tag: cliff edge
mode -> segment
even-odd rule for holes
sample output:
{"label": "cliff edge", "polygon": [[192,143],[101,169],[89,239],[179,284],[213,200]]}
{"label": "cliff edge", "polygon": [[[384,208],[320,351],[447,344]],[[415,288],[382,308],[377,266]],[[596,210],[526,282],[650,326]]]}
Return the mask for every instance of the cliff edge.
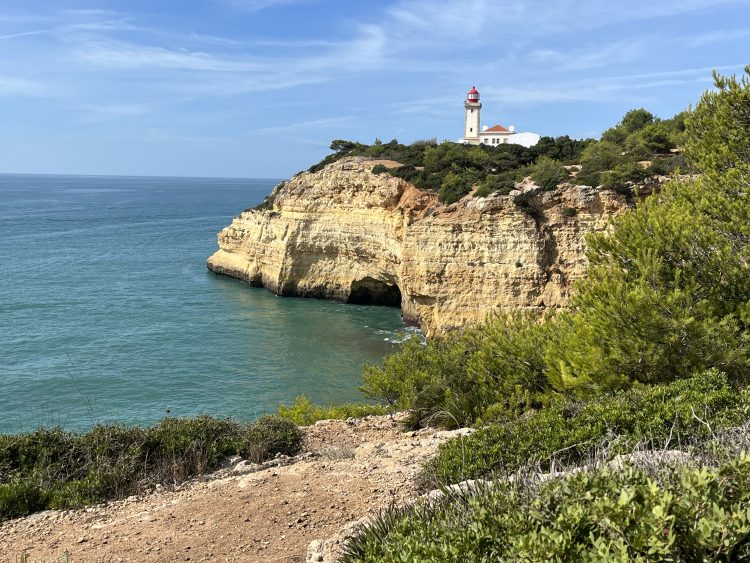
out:
{"label": "cliff edge", "polygon": [[585,234],[606,228],[610,217],[629,207],[624,195],[585,186],[565,185],[547,193],[530,184],[506,196],[468,197],[449,205],[439,202],[435,193],[422,191],[400,178],[372,172],[372,167],[384,161],[348,156],[314,173],[301,173],[275,187],[263,208],[245,211],[217,235],[220,249],[208,259],[208,269],[270,290],[279,295],[325,298],[349,302],[400,306],[405,321],[417,324],[429,335],[482,320],[494,309],[559,307],[567,304],[572,283],[586,272]]}

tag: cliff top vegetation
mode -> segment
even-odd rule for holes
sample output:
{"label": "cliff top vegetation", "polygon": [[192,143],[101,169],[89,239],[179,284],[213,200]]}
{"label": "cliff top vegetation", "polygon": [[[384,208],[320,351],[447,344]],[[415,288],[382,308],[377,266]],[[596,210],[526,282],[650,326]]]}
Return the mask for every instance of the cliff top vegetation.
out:
{"label": "cliff top vegetation", "polygon": [[[438,143],[435,139],[418,141],[406,146],[395,140],[385,143],[377,140],[371,145],[345,140],[334,140],[330,147],[334,152],[308,170],[314,172],[346,156],[360,156],[398,161],[403,166],[394,168],[378,167],[373,171],[400,177],[425,190],[438,192],[442,202],[452,203],[468,194],[475,188],[474,196],[486,196],[494,192],[507,195],[526,175],[547,191],[566,181],[581,185],[599,186],[628,193],[632,184],[649,176],[667,174],[679,166],[684,166],[684,158],[671,152],[684,144],[686,111],[668,119],[659,119],[645,109],[635,109],[626,113],[619,123],[602,134],[601,140],[542,137],[537,145],[529,148],[514,144],[488,145],[467,145],[450,142]],[[580,171],[564,167],[581,164]]]}

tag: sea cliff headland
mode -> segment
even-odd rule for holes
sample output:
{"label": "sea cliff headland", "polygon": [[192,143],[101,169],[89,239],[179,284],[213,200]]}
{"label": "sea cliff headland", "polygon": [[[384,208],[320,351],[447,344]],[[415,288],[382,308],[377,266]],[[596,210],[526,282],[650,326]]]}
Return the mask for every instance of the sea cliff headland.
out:
{"label": "sea cliff headland", "polygon": [[405,321],[418,325],[430,336],[482,320],[491,312],[500,309],[537,309],[566,306],[573,282],[585,273],[585,234],[606,229],[611,217],[630,207],[625,196],[610,190],[566,184],[547,192],[527,180],[506,196],[495,192],[486,197],[467,196],[452,204],[440,203],[437,194],[420,189],[402,178],[373,172],[374,166],[393,166],[397,163],[355,156],[343,158],[315,172],[303,172],[278,185],[262,207],[244,211],[217,235],[220,249],[208,259],[208,269],[267,289],[279,295],[325,298],[354,303],[368,303],[400,306]]}

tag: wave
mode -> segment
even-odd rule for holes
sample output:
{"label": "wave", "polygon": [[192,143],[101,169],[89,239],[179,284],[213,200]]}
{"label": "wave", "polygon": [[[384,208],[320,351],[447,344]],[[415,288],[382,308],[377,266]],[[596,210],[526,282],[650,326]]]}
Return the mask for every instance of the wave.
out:
{"label": "wave", "polygon": [[416,336],[422,344],[426,344],[426,337],[422,331],[417,327],[410,326],[395,330],[386,330],[382,329],[376,331],[376,334],[384,335],[383,340],[392,344],[402,344]]}

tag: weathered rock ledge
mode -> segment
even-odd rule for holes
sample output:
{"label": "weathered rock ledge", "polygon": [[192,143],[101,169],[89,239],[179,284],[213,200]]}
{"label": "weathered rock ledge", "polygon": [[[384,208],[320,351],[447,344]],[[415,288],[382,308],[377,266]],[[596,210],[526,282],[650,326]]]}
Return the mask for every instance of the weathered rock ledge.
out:
{"label": "weathered rock ledge", "polygon": [[325,298],[347,302],[400,305],[405,321],[420,325],[428,335],[482,320],[492,311],[497,309],[561,307],[567,305],[572,283],[586,272],[585,234],[606,228],[611,217],[629,206],[622,195],[585,186],[565,186],[548,193],[528,184],[523,190],[527,205],[518,205],[512,196],[467,197],[449,206],[438,202],[436,194],[425,192],[400,179],[384,174],[373,174],[370,169],[379,162],[351,156],[332,164],[317,173],[302,173],[275,187],[265,209],[246,210],[217,235],[220,249],[207,260],[209,269],[268,289],[277,294]]}

